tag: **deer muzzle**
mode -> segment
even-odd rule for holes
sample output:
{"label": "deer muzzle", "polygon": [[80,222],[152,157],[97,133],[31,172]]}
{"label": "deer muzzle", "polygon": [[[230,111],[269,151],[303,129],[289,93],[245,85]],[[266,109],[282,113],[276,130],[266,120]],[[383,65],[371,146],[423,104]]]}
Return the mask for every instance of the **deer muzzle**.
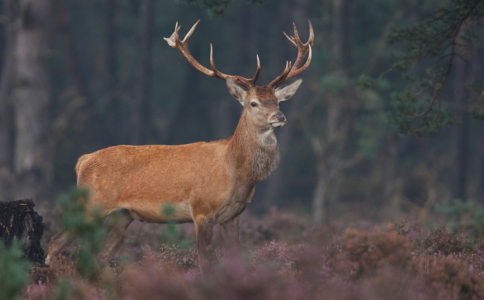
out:
{"label": "deer muzzle", "polygon": [[279,113],[274,114],[272,118],[272,122],[270,123],[274,128],[281,127],[285,124],[286,120],[286,117],[281,112],[277,112]]}

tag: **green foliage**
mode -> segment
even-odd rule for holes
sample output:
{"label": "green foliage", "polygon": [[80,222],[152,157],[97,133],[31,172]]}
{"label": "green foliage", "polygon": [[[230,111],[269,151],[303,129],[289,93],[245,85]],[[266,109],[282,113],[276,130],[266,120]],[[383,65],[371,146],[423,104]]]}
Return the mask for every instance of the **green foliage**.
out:
{"label": "green foliage", "polygon": [[[230,4],[231,3],[235,1],[236,0],[181,0],[184,2],[192,4],[193,3],[199,3],[201,7],[202,7],[208,11],[210,15],[220,16],[225,14],[227,9]],[[250,0],[251,3],[261,4],[268,0]]]}
{"label": "green foliage", "polygon": [[220,15],[224,14],[228,6],[232,0],[201,0],[201,5],[212,14],[217,16]]}
{"label": "green foliage", "polygon": [[322,76],[320,80],[320,84],[319,88],[322,93],[328,94],[337,95],[342,91],[348,86],[348,77],[338,73],[334,73],[324,76]]}
{"label": "green foliage", "polygon": [[484,113],[480,112],[476,110],[472,110],[474,111],[471,111],[471,114],[474,119],[476,119],[480,121],[484,121]]}
{"label": "green foliage", "polygon": [[436,133],[441,127],[451,123],[452,119],[452,115],[442,102],[437,108],[433,102],[433,98],[421,96],[413,90],[409,88],[402,91],[392,93],[391,97],[393,110],[390,114],[390,122],[396,126],[401,133],[421,133],[425,131],[429,133]]}
{"label": "green foliage", "polygon": [[475,237],[484,237],[484,206],[480,204],[471,202],[465,202],[461,200],[457,199],[450,203],[446,204],[436,205],[436,210],[443,213],[447,214],[450,218],[450,222],[449,226],[454,232],[463,231],[470,232],[471,235]]}
{"label": "green foliage", "polygon": [[25,258],[22,249],[21,241],[14,240],[10,247],[6,247],[3,242],[0,242],[0,299],[10,300],[11,299],[22,299],[21,294],[28,283],[28,272],[32,264]]}
{"label": "green foliage", "polygon": [[355,81],[355,85],[361,89],[364,90],[368,89],[374,86],[376,82],[376,80],[365,74],[361,74],[357,80]]}
{"label": "green foliage", "polygon": [[89,196],[87,191],[82,189],[73,189],[72,191],[64,195],[59,198],[59,204],[62,210],[62,216],[61,223],[64,229],[72,231],[75,235],[78,243],[80,246],[78,250],[78,258],[76,266],[77,270],[82,276],[89,277],[95,276],[99,271],[99,266],[95,257],[102,249],[106,233],[102,225],[103,221],[100,210],[96,210],[88,216],[86,214],[86,204]]}
{"label": "green foliage", "polygon": [[[478,46],[482,41],[482,32],[478,32],[478,26],[469,25],[480,21],[484,15],[484,3],[479,0],[448,0],[441,9],[434,10],[428,17],[400,28],[396,28],[388,35],[387,40],[392,45],[403,45],[403,50],[398,55],[398,60],[393,64],[392,69],[401,72],[408,85],[403,91],[395,93],[392,98],[395,110],[392,119],[402,133],[428,131],[433,132],[438,131],[442,126],[449,124],[450,114],[445,108],[444,103],[446,93],[443,92],[455,60],[465,57],[468,45]],[[465,41],[465,45],[461,46],[461,41]]]}
{"label": "green foliage", "polygon": [[[427,57],[437,57],[446,53],[450,47],[456,46],[448,42],[454,42],[464,22],[470,18],[473,20],[478,20],[484,16],[484,6],[481,0],[467,0],[463,1],[457,0],[450,0],[445,7],[436,11],[427,18],[404,27],[395,29],[389,34],[388,41],[393,44],[398,43],[404,43],[406,46],[406,51],[400,54],[400,59],[396,66],[406,69],[410,67],[413,63]],[[467,34],[467,39],[475,38],[473,35]]]}
{"label": "green foliage", "polygon": [[53,300],[66,300],[71,298],[73,283],[69,280],[63,279],[65,280],[61,280],[57,286]]}

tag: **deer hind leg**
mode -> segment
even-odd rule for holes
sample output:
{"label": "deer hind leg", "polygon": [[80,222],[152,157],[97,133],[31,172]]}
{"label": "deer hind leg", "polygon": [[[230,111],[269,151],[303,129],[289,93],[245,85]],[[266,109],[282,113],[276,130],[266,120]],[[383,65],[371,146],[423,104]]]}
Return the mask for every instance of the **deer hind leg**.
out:
{"label": "deer hind leg", "polygon": [[107,266],[115,253],[118,249],[123,239],[126,230],[133,220],[128,210],[124,209],[113,212],[106,217],[104,221],[104,225],[107,230],[107,235],[104,247],[102,251],[98,254],[97,258],[99,262],[102,266]]}
{"label": "deer hind leg", "polygon": [[198,253],[199,265],[202,276],[203,277],[209,274],[212,267],[212,264],[215,259],[215,254],[213,248],[211,244],[212,239],[214,222],[211,218],[203,217],[195,218],[196,236]]}
{"label": "deer hind leg", "polygon": [[66,248],[74,241],[76,236],[72,230],[67,230],[59,232],[50,238],[49,243],[48,254],[44,262],[48,265],[53,261],[53,259],[57,258],[62,251]]}

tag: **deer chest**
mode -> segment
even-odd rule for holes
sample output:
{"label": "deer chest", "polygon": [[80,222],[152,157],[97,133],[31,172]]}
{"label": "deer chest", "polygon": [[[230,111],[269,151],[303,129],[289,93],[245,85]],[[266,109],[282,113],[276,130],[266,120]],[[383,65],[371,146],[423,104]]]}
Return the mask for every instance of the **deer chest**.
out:
{"label": "deer chest", "polygon": [[251,188],[249,189],[240,189],[234,193],[232,198],[224,204],[216,215],[215,220],[216,218],[216,223],[223,223],[241,214],[246,208],[251,201],[255,191],[255,188]]}

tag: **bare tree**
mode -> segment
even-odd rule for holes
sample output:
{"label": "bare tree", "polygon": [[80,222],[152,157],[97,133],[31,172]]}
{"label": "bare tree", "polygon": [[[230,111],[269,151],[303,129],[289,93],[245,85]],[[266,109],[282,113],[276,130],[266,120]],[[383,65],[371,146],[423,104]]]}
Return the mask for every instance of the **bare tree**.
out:
{"label": "bare tree", "polygon": [[313,220],[317,223],[323,223],[327,218],[328,198],[336,199],[340,191],[339,187],[342,182],[343,170],[353,164],[357,158],[356,156],[351,159],[345,158],[346,145],[356,112],[356,103],[352,99],[357,98],[348,79],[348,70],[351,64],[351,55],[349,50],[350,32],[349,26],[351,19],[352,0],[332,0],[332,10],[333,10],[331,27],[333,71],[331,75],[344,83],[344,87],[334,93],[326,94],[325,99],[326,113],[324,130],[323,134],[310,134],[309,125],[305,124],[312,147],[317,159],[316,165],[317,179],[312,202],[313,208]]}
{"label": "bare tree", "polygon": [[[451,138],[450,136],[451,153],[453,164],[452,168],[451,196],[454,199],[466,200],[467,198],[466,188],[467,176],[467,160],[466,158],[468,145],[468,117],[466,113],[461,110],[463,110],[461,101],[464,99],[462,95],[459,95],[464,93],[459,91],[454,98],[454,103],[457,108],[454,115],[455,119],[458,124],[454,125],[452,129]],[[459,78],[457,81],[461,81]]]}
{"label": "bare tree", "polygon": [[11,115],[12,108],[10,99],[11,95],[13,81],[14,53],[14,39],[15,35],[14,18],[16,10],[14,6],[15,1],[11,0],[4,0],[2,10],[7,21],[5,27],[5,44],[3,60],[3,66],[1,71],[0,86],[0,201],[11,200],[12,185],[14,176],[11,163],[13,155],[12,140],[12,131],[13,127]]}
{"label": "bare tree", "polygon": [[468,132],[469,134],[467,101],[469,95],[466,89],[466,84],[470,70],[469,62],[466,60],[469,58],[468,47],[462,39],[458,39],[461,46],[459,55],[454,62],[454,96],[452,100],[452,106],[455,124],[452,128],[450,139],[452,162],[451,195],[453,199],[467,200],[467,191],[466,187],[467,179],[467,161],[466,157],[468,153]]}
{"label": "bare tree", "polygon": [[86,100],[91,98],[90,96],[89,85],[83,73],[80,62],[79,56],[76,50],[75,41],[72,30],[71,22],[69,18],[69,13],[63,1],[60,1],[57,5],[57,9],[60,16],[60,20],[59,25],[62,35],[63,39],[62,39],[70,74],[78,94]]}
{"label": "bare tree", "polygon": [[12,97],[15,114],[15,125],[14,172],[17,179],[16,198],[33,198],[37,200],[45,200],[52,184],[53,155],[52,140],[50,136],[49,109],[51,101],[49,76],[46,71],[45,62],[49,52],[49,35],[51,19],[51,0],[21,0],[17,2],[19,6],[19,13],[16,26],[18,26],[13,46],[14,57]]}

